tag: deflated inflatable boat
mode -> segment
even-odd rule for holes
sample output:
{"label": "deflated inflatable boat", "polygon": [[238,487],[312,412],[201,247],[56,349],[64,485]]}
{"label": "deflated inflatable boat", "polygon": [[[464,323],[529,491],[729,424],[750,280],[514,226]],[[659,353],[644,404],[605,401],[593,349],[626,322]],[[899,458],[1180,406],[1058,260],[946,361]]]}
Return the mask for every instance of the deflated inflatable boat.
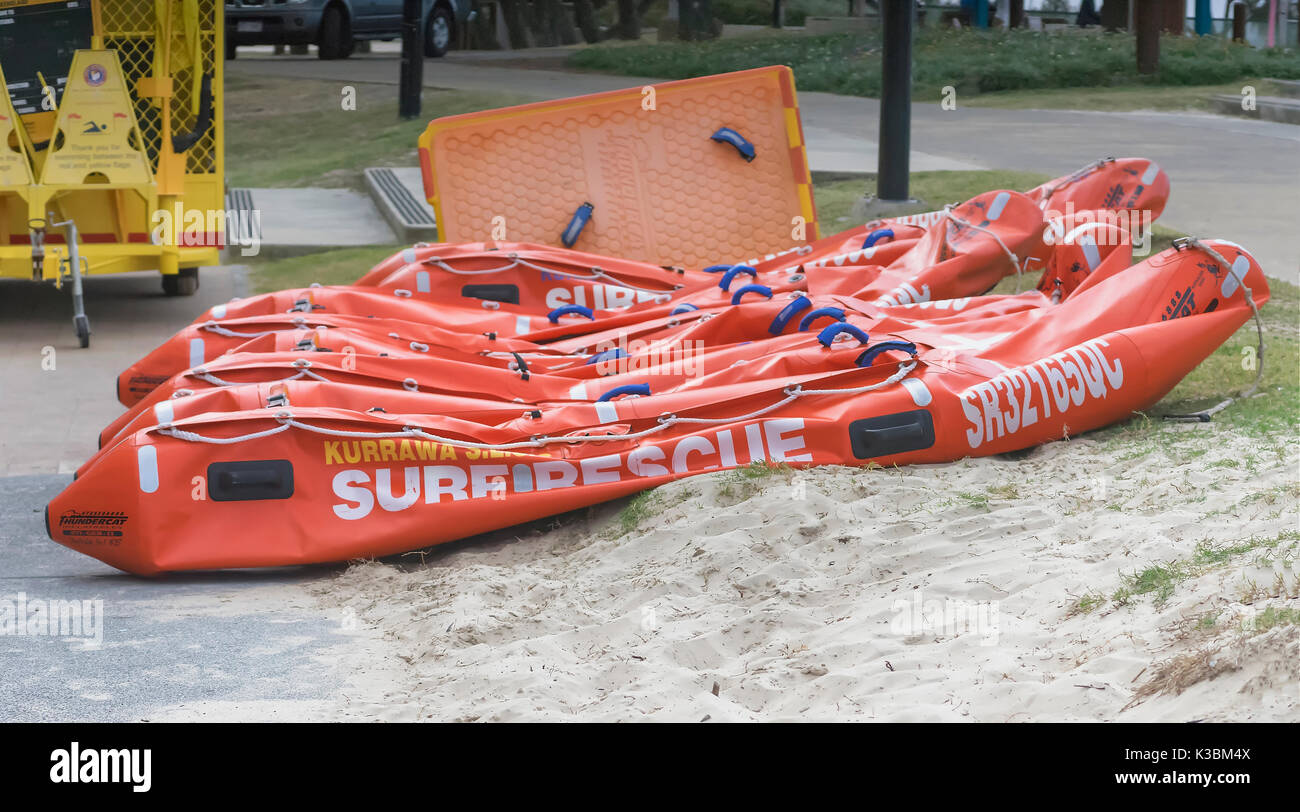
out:
{"label": "deflated inflatable boat", "polygon": [[[1123,223],[1101,217],[1066,233],[1046,210],[1065,199],[1113,213],[1132,202],[1158,211],[1168,193],[1168,179],[1144,160],[1103,163],[1030,192],[992,191],[935,216],[874,223],[772,256],[699,269],[657,266],[533,244],[417,245],[380,265],[355,285],[278,292],[216,307],[121,375],[117,394],[130,409],[100,435],[101,449],[46,509],[52,539],[132,573],[284,565],[386,555],[463,537],[630,494],[677,478],[759,462],[797,466],[931,463],[1016,450],[1119,421],[1154,404],[1256,312],[1269,296],[1262,270],[1244,249],[1226,241],[1187,241],[1134,265]],[[1037,278],[1018,295],[983,295],[1003,277],[1033,272]]]}

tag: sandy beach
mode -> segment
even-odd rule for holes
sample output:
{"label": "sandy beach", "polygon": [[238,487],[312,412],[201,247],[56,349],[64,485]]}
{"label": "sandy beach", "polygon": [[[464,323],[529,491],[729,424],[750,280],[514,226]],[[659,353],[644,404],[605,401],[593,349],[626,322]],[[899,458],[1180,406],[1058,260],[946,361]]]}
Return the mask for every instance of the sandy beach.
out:
{"label": "sandy beach", "polygon": [[613,721],[869,720],[890,721],[1300,721],[1300,540],[1297,503],[1300,455],[1292,442],[1244,437],[1214,424],[1170,424],[1151,434],[1117,428],[1039,447],[1016,459],[998,457],[895,469],[745,469],[677,481],[628,506],[627,500],[384,562],[357,563],[338,577],[310,587],[324,607],[353,612],[364,629],[383,637],[400,666],[383,699],[345,703],[344,718],[485,721],[566,720]]}

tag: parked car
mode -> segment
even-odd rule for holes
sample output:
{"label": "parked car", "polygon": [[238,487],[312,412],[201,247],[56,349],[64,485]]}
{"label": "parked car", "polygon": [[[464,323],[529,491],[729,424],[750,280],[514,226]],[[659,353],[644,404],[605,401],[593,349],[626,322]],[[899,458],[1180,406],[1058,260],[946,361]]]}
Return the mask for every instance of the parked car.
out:
{"label": "parked car", "polygon": [[[344,59],[352,54],[356,40],[392,39],[401,36],[403,0],[227,0],[225,29],[226,59],[234,59],[239,45],[293,45],[316,44],[320,59]],[[459,27],[465,24],[471,12],[472,0],[424,0],[424,49],[426,57],[441,57],[451,48]]]}

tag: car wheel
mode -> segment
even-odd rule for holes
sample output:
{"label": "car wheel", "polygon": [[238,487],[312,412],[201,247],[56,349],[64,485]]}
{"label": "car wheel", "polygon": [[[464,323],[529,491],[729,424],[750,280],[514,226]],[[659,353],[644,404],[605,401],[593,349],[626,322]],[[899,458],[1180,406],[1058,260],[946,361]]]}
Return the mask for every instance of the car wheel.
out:
{"label": "car wheel", "polygon": [[226,40],[225,45],[225,59],[228,61],[237,59],[237,46],[232,40]]}
{"label": "car wheel", "polygon": [[331,6],[325,10],[320,26],[318,42],[318,57],[323,60],[333,60],[345,58],[351,54],[353,43],[349,24],[342,9],[337,6]]}
{"label": "car wheel", "polygon": [[430,14],[426,25],[424,51],[426,57],[435,58],[444,56],[451,47],[453,24],[453,18],[449,9],[444,6],[436,6]]}

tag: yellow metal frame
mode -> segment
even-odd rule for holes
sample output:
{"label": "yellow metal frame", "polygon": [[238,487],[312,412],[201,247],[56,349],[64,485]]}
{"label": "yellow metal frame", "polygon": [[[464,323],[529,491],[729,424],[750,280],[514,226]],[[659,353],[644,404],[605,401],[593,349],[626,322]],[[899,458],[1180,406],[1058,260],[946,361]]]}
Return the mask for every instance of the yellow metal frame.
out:
{"label": "yellow metal frame", "polygon": [[[0,185],[0,276],[33,279],[32,248],[20,238],[31,221],[48,221],[51,212],[60,220],[74,219],[82,236],[79,248],[92,275],[149,270],[175,275],[180,269],[217,264],[225,235],[224,142],[224,0],[91,0],[94,26],[91,48],[117,52],[153,177],[152,189],[39,183],[42,158],[32,170],[37,181],[26,188]],[[212,122],[205,134],[183,154],[173,153],[171,143],[173,121],[182,129],[195,125],[199,83],[195,73],[211,73]],[[176,47],[155,48],[161,39],[172,43],[185,26],[184,12],[187,2],[197,13],[200,65],[192,64],[192,52],[178,56]],[[62,230],[50,228],[41,273],[42,279],[58,281],[65,248],[58,243]],[[186,224],[193,224],[195,212],[213,229],[200,226],[201,244],[186,244]],[[162,241],[154,241],[155,231],[162,232]],[[26,0],[33,5],[50,0]]]}

